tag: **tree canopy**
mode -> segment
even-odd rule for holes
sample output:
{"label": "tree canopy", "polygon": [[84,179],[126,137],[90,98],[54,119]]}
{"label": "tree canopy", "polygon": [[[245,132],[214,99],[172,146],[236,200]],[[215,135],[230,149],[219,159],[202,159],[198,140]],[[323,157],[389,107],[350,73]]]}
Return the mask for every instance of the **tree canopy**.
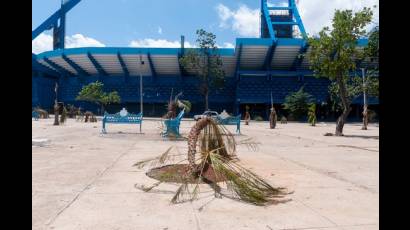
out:
{"label": "tree canopy", "polygon": [[225,73],[223,69],[222,59],[218,53],[218,48],[216,45],[216,36],[212,33],[206,31],[202,29],[198,29],[196,33],[198,37],[196,41],[200,49],[192,50],[194,49],[188,50],[184,56],[179,59],[181,65],[184,69],[192,72],[200,79],[201,83],[199,87],[199,92],[204,96],[205,100],[205,109],[208,110],[209,109],[208,102],[208,96],[211,89],[217,89],[223,87],[224,81]]}
{"label": "tree canopy", "polygon": [[337,121],[336,130],[336,135],[343,135],[343,130],[344,124],[351,109],[351,102],[349,88],[350,77],[356,73],[358,69],[357,64],[357,60],[363,57],[366,52],[362,49],[358,49],[358,41],[366,35],[366,26],[372,21],[373,13],[370,8],[364,7],[362,10],[355,13],[351,10],[336,10],[332,22],[332,29],[325,27],[320,31],[318,37],[309,38],[309,43],[311,50],[309,57],[314,74],[318,77],[325,77],[330,79],[337,87],[338,95],[343,112]]}
{"label": "tree canopy", "polygon": [[284,109],[288,110],[292,115],[295,119],[299,119],[306,115],[307,112],[310,104],[314,102],[314,100],[313,96],[308,93],[304,91],[304,87],[301,87],[298,91],[290,93],[285,99],[284,105]]}
{"label": "tree canopy", "polygon": [[118,95],[117,91],[115,91],[108,93],[104,92],[103,89],[104,84],[101,82],[98,81],[91,83],[83,87],[76,98],[76,100],[83,101],[85,101],[98,104],[99,105],[104,106],[113,103],[120,103],[121,100],[119,95]]}

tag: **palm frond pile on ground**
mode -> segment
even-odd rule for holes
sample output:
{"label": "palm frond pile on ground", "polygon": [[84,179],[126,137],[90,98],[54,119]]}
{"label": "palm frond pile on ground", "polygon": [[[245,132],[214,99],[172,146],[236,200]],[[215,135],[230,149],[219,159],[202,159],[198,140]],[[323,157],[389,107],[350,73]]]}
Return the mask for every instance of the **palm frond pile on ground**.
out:
{"label": "palm frond pile on ground", "polygon": [[173,150],[179,150],[175,147],[171,147],[160,156],[138,162],[134,166],[140,168],[149,167],[148,176],[158,180],[158,182],[150,186],[137,186],[137,188],[147,192],[158,186],[164,182],[180,184],[171,201],[173,203],[177,203],[196,200],[200,192],[200,184],[207,184],[212,188],[216,197],[227,197],[240,201],[257,205],[265,205],[274,203],[279,201],[278,198],[283,198],[286,194],[283,188],[274,188],[261,178],[249,170],[240,165],[236,152],[236,145],[246,145],[249,150],[257,150],[259,144],[249,139],[237,142],[234,137],[223,125],[219,125],[211,118],[202,118],[191,128],[188,139],[188,154],[183,154],[179,152],[174,153]]}

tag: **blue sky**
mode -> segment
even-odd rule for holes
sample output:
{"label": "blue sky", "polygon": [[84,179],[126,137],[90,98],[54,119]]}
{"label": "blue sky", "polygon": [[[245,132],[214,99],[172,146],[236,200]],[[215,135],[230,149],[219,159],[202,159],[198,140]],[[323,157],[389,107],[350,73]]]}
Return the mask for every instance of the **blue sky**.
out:
{"label": "blue sky", "polygon": [[[195,32],[199,27],[217,34],[217,43],[222,47],[232,47],[235,43],[235,37],[257,37],[259,29],[259,14],[260,0],[139,0],[83,0],[67,14],[67,38],[66,42],[68,47],[91,46],[119,46],[123,47],[134,46],[176,46],[180,39],[180,35],[184,35],[191,46],[195,41]],[[378,0],[300,0],[298,6],[307,31],[311,34],[315,33],[324,26],[329,24],[335,8],[342,8],[359,9],[364,6],[378,5]],[[61,0],[32,0],[32,30],[59,8]],[[33,50],[40,52],[51,49],[50,30],[33,41]],[[377,13],[375,21],[378,22],[378,11]],[[278,2],[283,0],[273,1]]]}

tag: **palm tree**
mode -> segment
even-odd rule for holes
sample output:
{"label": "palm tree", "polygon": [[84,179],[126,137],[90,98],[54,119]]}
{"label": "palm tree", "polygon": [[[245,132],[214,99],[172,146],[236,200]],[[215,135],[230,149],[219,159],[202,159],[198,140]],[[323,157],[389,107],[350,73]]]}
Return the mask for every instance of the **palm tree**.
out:
{"label": "palm tree", "polygon": [[168,112],[165,114],[163,118],[166,119],[173,119],[176,117],[177,109],[177,108],[184,109],[187,114],[189,112],[191,108],[191,104],[189,101],[185,100],[179,100],[179,98],[182,94],[182,92],[176,95],[174,99],[172,101],[172,93],[171,91],[171,96],[168,104],[167,107]]}
{"label": "palm tree", "polygon": [[249,122],[251,118],[249,111],[249,106],[248,105],[244,108],[246,108],[246,111],[244,119],[245,121],[245,125],[249,125]]}

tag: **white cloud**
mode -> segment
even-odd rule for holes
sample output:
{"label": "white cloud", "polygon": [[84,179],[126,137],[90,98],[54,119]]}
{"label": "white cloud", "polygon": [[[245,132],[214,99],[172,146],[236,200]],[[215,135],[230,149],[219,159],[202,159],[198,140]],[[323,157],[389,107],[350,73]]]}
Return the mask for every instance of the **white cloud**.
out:
{"label": "white cloud", "polygon": [[158,27],[158,34],[162,35],[162,28],[160,27]]}
{"label": "white cloud", "polygon": [[[335,9],[350,9],[355,12],[365,7],[372,7],[376,4],[377,8],[373,9],[374,13],[373,23],[367,27],[368,31],[370,29],[379,22],[379,4],[378,0],[300,0],[298,4],[298,9],[307,32],[311,35],[318,33],[325,26],[331,26],[331,21],[334,15]],[[219,26],[222,28],[230,28],[241,36],[254,37],[259,37],[260,17],[260,9],[251,9],[245,5],[241,5],[237,10],[233,10],[220,3],[216,7],[217,12],[220,20]],[[276,2],[278,3],[268,2],[268,6],[287,6],[287,2]]]}
{"label": "white cloud", "polygon": [[36,54],[51,50],[53,49],[53,39],[51,35],[46,34],[42,33],[37,38],[32,41],[32,52]]}
{"label": "white cloud", "polygon": [[[105,47],[105,45],[95,39],[88,37],[83,36],[85,35],[80,34],[76,34],[71,36],[66,36],[65,41],[65,47],[68,48],[89,47]],[[53,48],[53,40],[52,36],[48,34],[42,33],[37,38],[32,41],[32,52],[36,54],[52,50]]]}
{"label": "white cloud", "polygon": [[[181,45],[180,41],[170,41],[163,39],[154,39],[148,38],[146,39],[134,40],[130,42],[129,46],[132,47],[142,47],[161,48],[179,48],[182,46]],[[190,48],[194,46],[189,43],[190,42],[185,41],[185,46],[186,48]]]}
{"label": "white cloud", "polygon": [[77,34],[70,36],[66,36],[66,41],[65,39],[66,44],[66,48],[88,47],[104,47],[106,46],[102,43],[92,38],[83,36],[82,34]]}
{"label": "white cloud", "polygon": [[311,35],[317,34],[323,27],[327,26],[331,27],[331,21],[333,17],[334,13],[336,9],[349,9],[355,12],[360,10],[364,7],[373,7],[373,5],[378,6],[373,10],[374,14],[373,21],[374,23],[368,26],[368,29],[372,28],[374,24],[379,22],[379,0],[331,0],[333,1],[325,0],[300,0],[298,5],[298,9],[305,27],[306,31]]}
{"label": "white cloud", "polygon": [[216,8],[218,15],[220,19],[220,28],[230,28],[241,36],[254,37],[259,37],[259,26],[260,16],[259,18],[260,13],[259,9],[250,9],[245,5],[241,5],[236,11],[229,8],[222,4],[218,4]]}
{"label": "white cloud", "polygon": [[267,5],[270,7],[274,7],[276,6],[281,7],[288,6],[287,0],[285,3],[285,1],[279,2],[269,2],[268,0]]}
{"label": "white cloud", "polygon": [[234,48],[235,47],[232,43],[226,42],[224,42],[222,46],[220,45],[215,45],[219,48]]}
{"label": "white cloud", "polygon": [[229,19],[233,16],[233,13],[229,8],[222,4],[218,4],[218,6],[216,8],[218,12],[218,15],[220,19],[220,23],[219,26],[223,28],[227,28],[229,27],[228,23],[227,23]]}

